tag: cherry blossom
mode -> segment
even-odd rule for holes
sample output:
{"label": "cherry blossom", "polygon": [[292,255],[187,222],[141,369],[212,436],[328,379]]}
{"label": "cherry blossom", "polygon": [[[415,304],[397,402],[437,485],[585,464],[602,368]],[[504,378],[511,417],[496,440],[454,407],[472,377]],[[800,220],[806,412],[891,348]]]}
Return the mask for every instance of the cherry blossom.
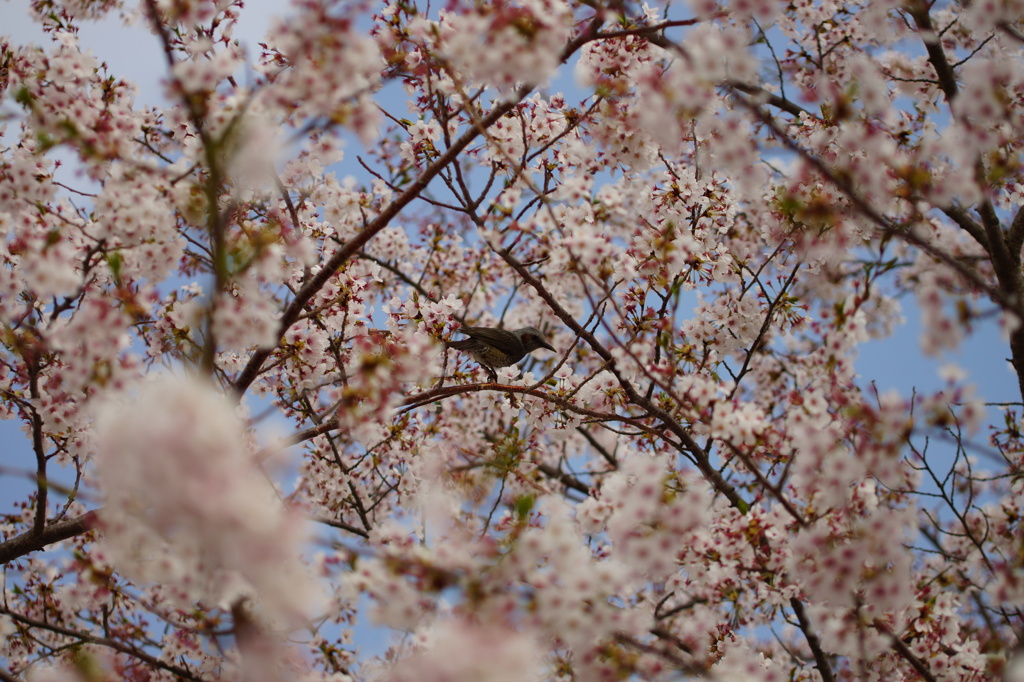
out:
{"label": "cherry blossom", "polygon": [[[1021,552],[1024,364],[1024,171],[1024,33],[1019,2],[759,0],[649,4],[555,0],[444,3],[299,0],[272,9],[264,34],[253,38],[242,20],[261,11],[233,0],[142,0],[137,4],[31,1],[43,38],[0,37],[0,406],[5,442],[0,669],[3,679],[302,680],[1010,680],[1020,672],[1024,562]],[[490,378],[471,357],[448,346],[463,326],[537,327],[556,352],[532,354]],[[84,22],[138,23],[152,34],[151,81],[132,84],[90,50]],[[881,347],[899,347],[884,371],[869,370]]]}

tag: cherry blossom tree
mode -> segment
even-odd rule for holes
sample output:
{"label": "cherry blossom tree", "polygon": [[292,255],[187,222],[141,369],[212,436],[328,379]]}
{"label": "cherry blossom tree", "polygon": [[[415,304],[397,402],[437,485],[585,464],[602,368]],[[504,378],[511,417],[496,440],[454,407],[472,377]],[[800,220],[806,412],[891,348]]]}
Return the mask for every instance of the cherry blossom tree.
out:
{"label": "cherry blossom tree", "polygon": [[[854,367],[861,345],[899,329],[905,306],[922,320],[921,353],[941,358],[995,319],[1003,337],[991,339],[1024,390],[1024,172],[1024,5],[1014,0],[695,0],[658,6],[613,0],[529,0],[371,3],[293,0],[257,47],[234,38],[242,0],[32,0],[47,44],[0,38],[3,144],[0,150],[0,416],[21,426],[23,441],[6,444],[0,482],[30,481],[31,492],[3,507],[0,680],[29,680],[930,680],[1024,680],[1024,452],[1021,401],[950,366],[930,393],[908,372],[899,391],[881,392]],[[157,39],[165,105],[138,105],[135,88],[80,46],[79,27],[98,18],[142,22]],[[557,353],[539,352],[492,380],[467,356],[444,347],[462,325],[540,328]],[[363,652],[355,640],[371,625],[394,633],[386,652]]]}

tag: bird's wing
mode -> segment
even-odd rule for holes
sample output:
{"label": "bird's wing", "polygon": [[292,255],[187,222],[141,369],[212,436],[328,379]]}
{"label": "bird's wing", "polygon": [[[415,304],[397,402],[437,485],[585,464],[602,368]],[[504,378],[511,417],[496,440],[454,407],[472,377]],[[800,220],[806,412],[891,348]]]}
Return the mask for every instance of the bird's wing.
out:
{"label": "bird's wing", "polygon": [[458,330],[468,336],[479,340],[490,346],[510,355],[523,354],[523,345],[520,339],[510,332],[496,329],[480,327],[463,327]]}
{"label": "bird's wing", "polygon": [[480,342],[472,338],[467,338],[462,340],[450,341],[446,341],[444,342],[447,347],[462,351],[469,351],[476,350],[480,343]]}

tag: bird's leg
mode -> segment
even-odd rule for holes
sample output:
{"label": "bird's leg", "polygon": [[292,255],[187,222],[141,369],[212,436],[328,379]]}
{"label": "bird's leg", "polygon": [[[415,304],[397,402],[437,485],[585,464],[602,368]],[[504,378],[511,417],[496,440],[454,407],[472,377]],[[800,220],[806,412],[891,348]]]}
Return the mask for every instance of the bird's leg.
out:
{"label": "bird's leg", "polygon": [[[512,407],[517,409],[519,408],[519,404],[515,395],[513,392],[510,391],[506,393]],[[498,381],[498,377],[496,371],[490,367],[484,366],[488,373],[490,377],[492,382],[497,383]]]}

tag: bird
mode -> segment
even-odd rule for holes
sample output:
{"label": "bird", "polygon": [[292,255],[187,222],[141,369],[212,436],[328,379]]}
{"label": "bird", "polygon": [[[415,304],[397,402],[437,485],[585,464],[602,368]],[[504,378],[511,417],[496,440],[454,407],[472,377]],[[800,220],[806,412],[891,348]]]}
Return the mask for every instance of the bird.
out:
{"label": "bird", "polygon": [[491,381],[498,381],[495,369],[512,365],[524,358],[526,354],[540,348],[555,351],[553,347],[545,341],[541,332],[534,327],[525,327],[513,330],[504,330],[495,328],[462,326],[458,331],[466,335],[466,339],[444,342],[447,347],[466,352],[485,369]]}

